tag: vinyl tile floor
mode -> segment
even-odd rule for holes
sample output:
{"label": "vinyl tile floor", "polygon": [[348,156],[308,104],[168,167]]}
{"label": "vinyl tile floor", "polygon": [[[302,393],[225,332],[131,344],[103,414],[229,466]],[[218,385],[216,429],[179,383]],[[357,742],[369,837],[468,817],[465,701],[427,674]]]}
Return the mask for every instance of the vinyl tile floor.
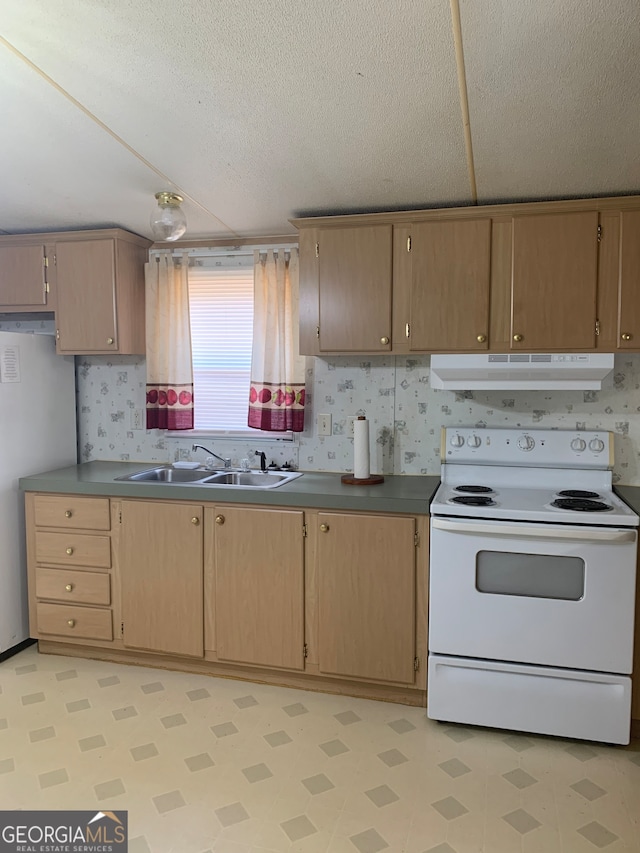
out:
{"label": "vinyl tile floor", "polygon": [[564,853],[640,851],[640,742],[625,748],[439,723],[427,720],[424,709],[177,672],[40,654],[34,645],[0,664],[0,809],[49,809],[128,810],[130,853],[236,853],[279,851],[318,853]]}

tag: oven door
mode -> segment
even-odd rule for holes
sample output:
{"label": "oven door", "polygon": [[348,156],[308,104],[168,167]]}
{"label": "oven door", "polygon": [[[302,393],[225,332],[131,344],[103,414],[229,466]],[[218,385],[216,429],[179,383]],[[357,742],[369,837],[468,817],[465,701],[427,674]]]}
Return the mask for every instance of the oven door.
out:
{"label": "oven door", "polygon": [[632,669],[637,531],[630,529],[508,522],[434,517],[431,522],[429,627],[429,649],[431,653],[628,674]]}

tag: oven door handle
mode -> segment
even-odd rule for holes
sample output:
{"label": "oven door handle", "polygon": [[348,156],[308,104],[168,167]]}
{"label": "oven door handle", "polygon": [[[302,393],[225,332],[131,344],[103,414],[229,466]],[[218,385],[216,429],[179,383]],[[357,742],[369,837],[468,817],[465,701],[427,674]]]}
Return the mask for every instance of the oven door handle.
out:
{"label": "oven door handle", "polygon": [[510,524],[501,525],[497,524],[472,522],[456,520],[457,521],[434,517],[431,522],[434,529],[463,533],[515,537],[574,540],[584,541],[631,542],[636,542],[636,530],[628,530],[592,528],[577,529],[569,527],[535,526],[530,525]]}

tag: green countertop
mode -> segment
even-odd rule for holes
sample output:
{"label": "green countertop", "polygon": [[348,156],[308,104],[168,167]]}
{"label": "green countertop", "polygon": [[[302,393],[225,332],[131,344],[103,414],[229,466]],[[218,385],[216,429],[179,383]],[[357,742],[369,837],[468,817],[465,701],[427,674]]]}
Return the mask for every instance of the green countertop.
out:
{"label": "green countertop", "polygon": [[94,461],[29,476],[19,479],[19,486],[24,491],[133,498],[181,500],[199,502],[261,504],[268,506],[284,506],[317,508],[333,510],[350,510],[415,514],[428,514],[430,501],[441,480],[436,476],[385,476],[384,483],[373,486],[342,485],[340,473],[304,472],[303,476],[276,488],[264,490],[193,484],[122,482],[115,478],[162,464]]}

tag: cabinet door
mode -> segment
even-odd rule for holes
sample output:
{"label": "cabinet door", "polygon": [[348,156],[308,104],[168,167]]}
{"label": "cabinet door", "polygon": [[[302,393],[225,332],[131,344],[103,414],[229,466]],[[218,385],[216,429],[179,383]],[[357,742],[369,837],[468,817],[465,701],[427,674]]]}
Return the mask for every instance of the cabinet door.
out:
{"label": "cabinet door", "polygon": [[121,565],[122,613],[124,628],[123,642],[125,646],[157,652],[202,657],[204,652],[203,631],[203,561],[202,506],[179,503],[122,500]]}
{"label": "cabinet door", "polygon": [[29,246],[0,246],[0,307],[18,307],[35,310],[43,310],[47,303],[47,297],[45,281],[44,254],[44,246],[41,244]]}
{"label": "cabinet door", "polygon": [[598,211],[513,217],[513,255],[511,348],[518,350],[578,350],[595,348],[596,296],[598,257],[597,242]]}
{"label": "cabinet door", "polygon": [[214,608],[217,659],[279,668],[304,669],[304,599],[303,512],[294,510],[248,509],[225,505],[215,507],[214,557],[215,569],[215,601],[206,605]]}
{"label": "cabinet door", "polygon": [[[468,220],[413,223],[410,229],[410,264],[411,268],[408,328],[409,351],[453,351],[486,350],[488,346],[490,279],[491,219]],[[402,282],[394,282],[395,287],[402,287]]]}
{"label": "cabinet door", "polygon": [[415,523],[414,518],[322,513],[318,515],[319,643],[319,668],[322,673],[407,684],[414,684],[416,586]]}
{"label": "cabinet door", "polygon": [[618,315],[618,348],[636,350],[640,347],[640,211],[623,211],[620,216],[620,269]]}
{"label": "cabinet door", "polygon": [[319,352],[347,353],[352,352],[385,352],[391,349],[392,236],[392,225],[376,225],[359,227],[319,229],[318,235],[319,291]]}
{"label": "cabinet door", "polygon": [[56,268],[58,352],[67,353],[118,352],[116,316],[115,243],[113,239],[94,240],[61,242],[56,245]]}

